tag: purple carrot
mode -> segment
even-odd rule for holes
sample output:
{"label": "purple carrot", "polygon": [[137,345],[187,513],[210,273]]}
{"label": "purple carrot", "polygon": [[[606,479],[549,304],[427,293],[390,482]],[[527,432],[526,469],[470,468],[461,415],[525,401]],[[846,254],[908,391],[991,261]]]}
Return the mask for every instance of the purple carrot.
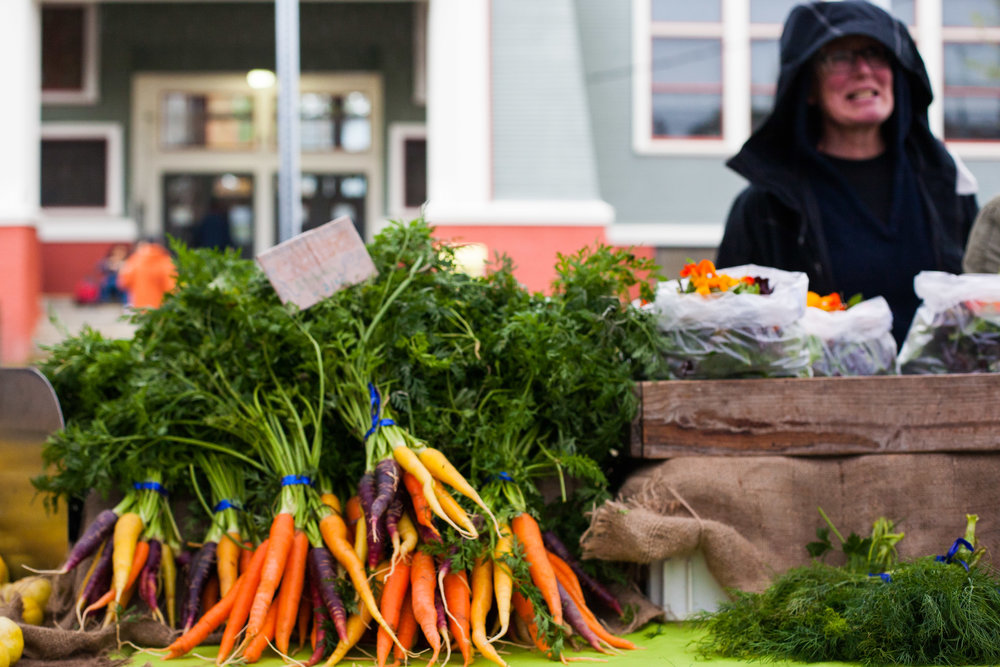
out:
{"label": "purple carrot", "polygon": [[215,565],[217,557],[217,543],[213,541],[207,541],[195,553],[188,565],[184,599],[182,606],[181,619],[185,633],[193,625],[197,617],[201,599],[202,592],[210,574]]}
{"label": "purple carrot", "polygon": [[544,531],[543,536],[543,542],[547,549],[567,563],[582,584],[598,597],[602,602],[620,616],[623,612],[619,602],[606,588],[587,573],[576,559],[572,556],[567,548],[552,531]]}
{"label": "purple carrot", "polygon": [[111,586],[113,549],[109,540],[101,552],[97,562],[77,601],[77,612],[78,618],[84,608],[97,601]]}
{"label": "purple carrot", "polygon": [[64,563],[59,569],[52,571],[33,571],[45,574],[65,574],[71,571],[85,559],[96,551],[98,547],[111,536],[119,515],[113,510],[107,509],[99,513],[89,525],[77,542],[73,546]]}
{"label": "purple carrot", "polygon": [[564,618],[568,622],[572,629],[585,639],[592,648],[602,653],[607,653],[596,634],[588,625],[576,603],[570,597],[562,585],[557,582],[558,591],[562,606]]}
{"label": "purple carrot", "polygon": [[448,633],[447,614],[442,593],[440,587],[435,589],[435,607],[437,614],[437,628],[442,638],[448,638]]}
{"label": "purple carrot", "polygon": [[162,555],[162,543],[156,539],[149,539],[149,549],[146,561],[139,575],[138,586],[140,596],[150,609],[155,617],[162,619],[162,615],[159,611],[157,601],[157,588],[156,583],[159,572]]}
{"label": "purple carrot", "polygon": [[374,569],[382,559],[384,539],[381,529],[385,526],[379,521],[371,521],[373,504],[375,499],[375,475],[371,470],[363,474],[358,485],[358,496],[365,521],[365,533],[367,548],[367,565],[370,569]]}
{"label": "purple carrot", "polygon": [[393,554],[398,550],[400,542],[400,537],[398,531],[398,523],[403,511],[403,502],[397,497],[392,500],[384,514],[384,520],[386,529],[386,533],[393,547]]}
{"label": "purple carrot", "polygon": [[380,461],[376,464],[374,472],[375,492],[370,508],[371,514],[366,514],[370,527],[374,531],[378,528],[377,524],[395,497],[402,474],[402,470],[399,464],[391,456]]}
{"label": "purple carrot", "polygon": [[311,667],[316,664],[324,657],[326,638],[326,622],[329,618],[325,605],[321,597],[320,590],[313,576],[309,577],[310,592],[313,614],[313,623],[317,630],[316,635],[316,643],[313,653],[306,663],[306,667]]}
{"label": "purple carrot", "polygon": [[345,607],[336,589],[336,577],[333,558],[329,551],[326,547],[311,547],[309,551],[309,572],[319,590],[320,597],[337,631],[339,638],[343,641],[347,641],[347,616]]}

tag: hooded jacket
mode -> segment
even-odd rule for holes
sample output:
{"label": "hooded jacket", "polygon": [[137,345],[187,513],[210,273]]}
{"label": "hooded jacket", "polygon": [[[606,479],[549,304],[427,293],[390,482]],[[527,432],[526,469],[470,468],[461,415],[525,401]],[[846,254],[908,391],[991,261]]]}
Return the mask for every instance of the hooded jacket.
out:
{"label": "hooded jacket", "polygon": [[[863,298],[885,296],[894,314],[893,334],[901,343],[918,303],[912,287],[913,276],[922,269],[960,272],[965,243],[977,210],[974,179],[930,131],[926,112],[933,95],[924,65],[906,26],[870,2],[845,0],[798,5],[789,13],[780,41],[780,70],[773,111],[727,165],[751,183],[733,202],[715,263],[721,267],[751,263],[807,273],[810,290],[821,293],[843,292],[845,283],[861,288]],[[890,222],[881,240],[900,249],[895,258],[887,258],[884,267],[872,257],[852,256],[851,239],[837,233],[863,224],[879,225],[857,195],[816,148],[820,130],[819,110],[809,100],[813,80],[814,56],[827,42],[849,35],[864,35],[880,42],[892,55],[894,111],[882,128],[893,170]]]}

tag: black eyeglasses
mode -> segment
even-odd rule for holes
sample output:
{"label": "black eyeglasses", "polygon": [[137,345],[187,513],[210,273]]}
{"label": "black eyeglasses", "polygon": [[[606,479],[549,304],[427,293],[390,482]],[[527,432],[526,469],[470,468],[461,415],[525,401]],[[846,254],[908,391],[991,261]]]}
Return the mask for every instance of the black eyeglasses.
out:
{"label": "black eyeglasses", "polygon": [[891,56],[888,50],[878,45],[870,45],[861,48],[853,49],[834,49],[819,55],[817,62],[828,72],[840,74],[850,72],[856,65],[859,58],[863,60],[873,69],[883,69],[891,66]]}

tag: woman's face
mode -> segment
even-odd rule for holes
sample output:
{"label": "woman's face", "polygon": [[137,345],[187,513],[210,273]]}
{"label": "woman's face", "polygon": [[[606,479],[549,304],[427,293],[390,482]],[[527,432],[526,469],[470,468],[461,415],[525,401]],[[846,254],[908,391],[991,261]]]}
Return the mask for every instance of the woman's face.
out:
{"label": "woman's face", "polygon": [[816,67],[816,94],[814,100],[824,115],[824,122],[840,130],[866,129],[879,126],[889,118],[894,108],[893,87],[892,56],[879,42],[868,37],[855,35],[843,37],[830,42],[819,51]]}

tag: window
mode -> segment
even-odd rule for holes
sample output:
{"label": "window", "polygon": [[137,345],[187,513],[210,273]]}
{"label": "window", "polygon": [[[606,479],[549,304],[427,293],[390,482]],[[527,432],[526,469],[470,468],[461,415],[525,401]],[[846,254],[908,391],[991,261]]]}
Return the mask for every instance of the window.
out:
{"label": "window", "polygon": [[48,104],[89,104],[97,101],[97,52],[96,5],[46,4],[41,7],[41,72],[42,102]]}
{"label": "window", "polygon": [[997,123],[1000,112],[1000,6],[993,0],[949,0],[941,5],[942,27],[943,93],[943,131],[946,140],[985,143],[1000,140],[1000,128]]}
{"label": "window", "polygon": [[41,137],[40,202],[46,215],[59,214],[117,216],[121,214],[121,132],[119,126],[112,124],[62,124],[50,123],[43,125]]}
{"label": "window", "polygon": [[427,198],[427,146],[426,125],[417,123],[397,123],[390,126],[389,161],[389,217],[411,219],[419,216]]}
{"label": "window", "polygon": [[633,144],[638,152],[649,154],[731,154],[771,110],[778,71],[778,41],[784,20],[797,0],[710,0],[684,3],[673,0],[634,0],[633,6],[636,36],[635,53]]}
{"label": "window", "polygon": [[253,115],[253,100],[249,95],[226,93],[195,94],[179,92],[168,92],[163,95],[161,105],[161,144],[166,149],[196,148],[219,149],[248,149],[253,147],[254,138]]}
{"label": "window", "polygon": [[361,91],[352,91],[345,94],[309,93],[301,94],[301,123],[300,130],[302,151],[318,151],[341,150],[351,153],[368,151],[371,146],[371,114],[372,104],[369,96]]}

